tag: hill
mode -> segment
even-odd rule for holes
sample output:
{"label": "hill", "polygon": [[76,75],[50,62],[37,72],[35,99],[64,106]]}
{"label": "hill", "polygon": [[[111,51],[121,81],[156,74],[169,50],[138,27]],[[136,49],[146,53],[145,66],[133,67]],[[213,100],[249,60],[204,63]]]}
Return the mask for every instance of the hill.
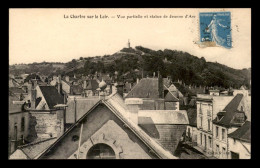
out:
{"label": "hill", "polygon": [[20,67],[16,66],[10,66],[10,72],[19,71],[28,72],[35,72],[39,71],[40,73],[49,74],[61,73],[63,75],[73,76],[74,74],[85,75],[95,74],[96,72],[109,74],[114,77],[116,71],[118,75],[118,80],[126,80],[135,81],[137,77],[139,78],[148,76],[152,76],[159,71],[163,77],[171,76],[172,80],[175,81],[180,80],[189,85],[214,86],[231,87],[238,88],[242,85],[249,87],[249,82],[251,79],[251,69],[234,69],[219,63],[213,62],[207,62],[203,57],[199,58],[186,52],[166,49],[157,51],[139,46],[134,47],[136,48],[125,48],[111,55],[98,56],[76,59],[64,64],[47,63],[31,64],[26,68],[24,65]]}

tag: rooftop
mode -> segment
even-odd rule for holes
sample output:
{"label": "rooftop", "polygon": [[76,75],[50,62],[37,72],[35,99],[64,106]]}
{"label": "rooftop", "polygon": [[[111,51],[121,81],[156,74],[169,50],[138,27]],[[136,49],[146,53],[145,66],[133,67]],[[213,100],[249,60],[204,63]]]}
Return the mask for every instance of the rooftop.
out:
{"label": "rooftop", "polygon": [[53,109],[55,105],[59,104],[63,104],[64,103],[64,99],[62,95],[58,93],[57,89],[53,86],[39,86],[40,89],[50,109]]}
{"label": "rooftop", "polygon": [[232,126],[235,115],[237,115],[239,113],[243,113],[243,111],[239,111],[238,109],[239,105],[243,98],[243,95],[241,94],[237,94],[223,110],[223,111],[218,113],[217,115],[222,116],[224,116],[220,118],[216,117],[213,121],[214,124],[220,125],[228,127]]}
{"label": "rooftop", "polygon": [[235,131],[227,135],[229,136],[229,137],[243,141],[250,143],[251,143],[251,123],[250,121],[246,121],[242,126]]}
{"label": "rooftop", "polygon": [[56,138],[55,136],[55,138],[51,138],[42,140],[41,139],[31,143],[21,146],[18,147],[18,149],[22,150],[27,157],[29,157],[29,159],[33,159],[37,158],[37,156],[46,150],[51,144],[55,142]]}
{"label": "rooftop", "polygon": [[144,78],[139,81],[126,96],[125,98],[159,98],[159,94],[158,87],[159,87],[158,82],[158,78]]}
{"label": "rooftop", "polygon": [[178,110],[180,111],[174,110],[139,110],[138,113],[138,124],[175,124],[173,125],[181,124],[185,124],[183,125],[189,124],[187,113],[187,111],[185,110]]}

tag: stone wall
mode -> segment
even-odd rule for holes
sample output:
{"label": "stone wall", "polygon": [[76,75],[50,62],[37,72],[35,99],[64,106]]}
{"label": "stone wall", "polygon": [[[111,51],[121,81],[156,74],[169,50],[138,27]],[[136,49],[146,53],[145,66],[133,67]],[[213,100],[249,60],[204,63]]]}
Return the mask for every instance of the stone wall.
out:
{"label": "stone wall", "polygon": [[37,133],[38,138],[44,138],[57,137],[61,136],[64,132],[64,123],[63,110],[56,110],[54,111],[32,111],[30,112],[32,116],[36,118],[37,125],[36,123],[35,129]]}

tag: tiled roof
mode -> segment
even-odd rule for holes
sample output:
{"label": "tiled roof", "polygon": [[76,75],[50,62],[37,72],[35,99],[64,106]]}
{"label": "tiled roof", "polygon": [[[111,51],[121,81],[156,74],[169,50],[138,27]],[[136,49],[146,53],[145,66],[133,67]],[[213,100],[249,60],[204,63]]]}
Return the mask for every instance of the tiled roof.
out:
{"label": "tiled roof", "polygon": [[251,123],[250,121],[246,121],[242,126],[235,131],[227,135],[229,136],[229,137],[243,141],[251,143]]}
{"label": "tiled roof", "polygon": [[213,121],[214,124],[220,125],[224,126],[229,127],[232,125],[232,121],[235,115],[240,112],[238,109],[238,107],[243,98],[243,95],[241,94],[237,94],[231,101],[231,102],[222,110],[226,112],[222,113],[224,112],[220,112],[220,113],[225,116],[223,116],[219,121],[217,116]]}
{"label": "tiled roof", "polygon": [[21,146],[18,147],[18,149],[22,150],[26,155],[30,159],[36,159],[38,155],[45,151],[45,149],[47,149],[51,144],[55,142],[56,138],[55,136],[55,138],[51,138],[43,140],[41,140],[34,142]]}
{"label": "tiled roof", "polygon": [[39,86],[40,89],[46,101],[46,102],[50,109],[53,109],[54,106],[58,104],[62,104],[64,103],[64,99],[63,96],[58,93],[57,89],[53,86]]}
{"label": "tiled roof", "polygon": [[181,124],[185,124],[183,125],[189,124],[188,118],[186,110],[178,110],[180,111],[174,110],[139,110],[138,113],[138,124],[175,124],[173,125]]}
{"label": "tiled roof", "polygon": [[99,82],[98,84],[97,80],[92,80],[94,79],[90,80],[87,80],[87,83],[86,90],[89,90],[96,91],[97,88],[99,88]]}
{"label": "tiled roof", "polygon": [[159,98],[158,83],[158,78],[144,78],[140,80],[139,83],[134,86],[131,91],[127,94],[125,98]]}

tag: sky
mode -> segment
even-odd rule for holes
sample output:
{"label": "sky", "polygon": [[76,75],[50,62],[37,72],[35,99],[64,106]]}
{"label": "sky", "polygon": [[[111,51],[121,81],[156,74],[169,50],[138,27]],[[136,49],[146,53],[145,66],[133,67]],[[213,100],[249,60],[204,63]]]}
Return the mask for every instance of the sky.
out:
{"label": "sky", "polygon": [[[197,9],[158,9],[77,9],[26,9],[9,9],[9,65],[14,64],[40,62],[67,62],[81,57],[98,56],[113,54],[118,51],[127,46],[128,39],[130,39],[131,47],[141,46],[155,50],[161,50],[168,49],[184,51],[198,57],[203,57],[208,61],[220,63],[236,69],[247,68],[251,67],[251,9],[203,9],[205,8]],[[232,44],[232,48],[228,49],[221,47],[209,47],[201,48],[197,43],[200,35],[199,26],[199,12],[216,12],[218,11],[231,11],[231,26],[232,30],[231,34]],[[183,16],[183,18],[170,18],[170,16]],[[151,18],[150,15],[157,16],[161,16],[161,18]],[[86,18],[74,18],[80,15]],[[104,18],[106,14],[110,18]],[[191,17],[185,18],[186,14]],[[95,14],[98,18],[94,18]],[[162,17],[167,15],[167,18]]]}

